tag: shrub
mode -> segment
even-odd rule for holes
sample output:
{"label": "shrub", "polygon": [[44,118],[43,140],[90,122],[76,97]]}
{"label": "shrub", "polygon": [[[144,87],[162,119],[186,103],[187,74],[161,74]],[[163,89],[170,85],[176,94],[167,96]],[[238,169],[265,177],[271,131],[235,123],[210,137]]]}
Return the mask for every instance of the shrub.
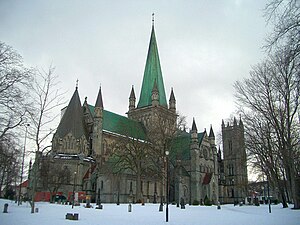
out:
{"label": "shrub", "polygon": [[210,200],[207,196],[207,194],[204,199],[204,205],[207,206],[211,206],[212,204]]}
{"label": "shrub", "polygon": [[197,200],[194,200],[192,203],[192,205],[199,205],[201,203]]}

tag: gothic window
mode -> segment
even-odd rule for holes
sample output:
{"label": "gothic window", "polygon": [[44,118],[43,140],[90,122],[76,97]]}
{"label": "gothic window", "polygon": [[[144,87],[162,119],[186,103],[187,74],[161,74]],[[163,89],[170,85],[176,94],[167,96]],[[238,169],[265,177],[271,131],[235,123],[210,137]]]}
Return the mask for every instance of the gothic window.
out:
{"label": "gothic window", "polygon": [[147,194],[149,197],[150,184],[149,180],[147,183]]}
{"label": "gothic window", "polygon": [[203,155],[206,160],[208,157],[208,153],[206,148],[203,148]]}
{"label": "gothic window", "polygon": [[108,141],[104,140],[103,145],[103,154],[105,155],[107,151],[107,142]]}
{"label": "gothic window", "polygon": [[232,154],[232,140],[229,140],[228,143],[229,154]]}
{"label": "gothic window", "polygon": [[93,147],[92,142],[93,144],[92,133],[90,133],[89,142],[89,148],[92,152]]}
{"label": "gothic window", "polygon": [[233,176],[234,174],[234,168],[232,164],[229,164],[228,167],[228,175]]}
{"label": "gothic window", "polygon": [[103,186],[104,186],[102,179],[101,182],[101,186],[100,184],[101,190],[103,190]]}
{"label": "gothic window", "polygon": [[132,180],[130,183],[130,192],[132,192],[133,191],[132,186]]}

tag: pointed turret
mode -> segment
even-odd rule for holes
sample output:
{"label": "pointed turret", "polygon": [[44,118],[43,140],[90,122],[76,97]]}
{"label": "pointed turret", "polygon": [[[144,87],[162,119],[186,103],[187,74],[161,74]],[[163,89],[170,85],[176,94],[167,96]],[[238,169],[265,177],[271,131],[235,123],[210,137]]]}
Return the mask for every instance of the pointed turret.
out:
{"label": "pointed turret", "polygon": [[225,124],[223,118],[222,121],[221,127],[225,127]]}
{"label": "pointed turret", "polygon": [[75,91],[70,101],[62,118],[58,126],[55,136],[59,137],[60,138],[64,138],[67,134],[71,133],[74,138],[78,139],[82,137],[82,136],[86,136],[86,133],[83,122],[83,111],[81,103],[78,92],[78,88],[76,87]]}
{"label": "pointed turret", "polygon": [[192,139],[198,140],[197,126],[196,125],[194,117],[193,120],[191,134]]}
{"label": "pointed turret", "polygon": [[132,84],[131,94],[130,92],[129,101],[129,110],[131,110],[135,108],[135,103],[136,99],[134,90],[134,86]]}
{"label": "pointed turret", "polygon": [[193,121],[191,133],[191,144],[190,149],[193,150],[197,150],[198,148],[199,143],[198,138],[198,132],[195,120],[195,118],[193,118]]}
{"label": "pointed turret", "polygon": [[156,78],[154,84],[152,91],[151,98],[152,102],[152,106],[156,106],[159,105],[159,91],[157,85]]}
{"label": "pointed turret", "polygon": [[175,96],[173,90],[173,88],[171,88],[171,92],[169,102],[169,109],[175,111],[176,111],[176,101]]}
{"label": "pointed turret", "polygon": [[211,138],[215,138],[214,132],[213,131],[212,124],[210,127],[209,137]]}
{"label": "pointed turret", "polygon": [[144,73],[141,91],[139,101],[137,107],[138,108],[139,108],[152,105],[152,90],[154,86],[155,81],[156,79],[157,84],[157,88],[159,93],[159,97],[158,101],[161,106],[167,107],[167,104],[165,92],[163,78],[160,63],[158,51],[155,34],[154,28],[154,24],[152,24],[152,28],[150,41],[147,58]]}
{"label": "pointed turret", "polygon": [[100,86],[94,110],[93,130],[92,147],[92,153],[97,155],[98,156],[102,154],[102,136],[103,118],[103,104],[102,95],[101,86]]}
{"label": "pointed turret", "polygon": [[100,86],[98,94],[95,105],[95,109],[96,107],[101,108],[103,109],[103,102],[102,97],[101,86]]}
{"label": "pointed turret", "polygon": [[195,119],[193,117],[192,130],[190,131],[196,131],[197,133],[197,127],[195,121]]}
{"label": "pointed turret", "polygon": [[234,116],[233,125],[234,126],[238,125],[237,124],[236,118]]}
{"label": "pointed turret", "polygon": [[102,117],[103,111],[103,103],[102,96],[101,85],[98,92],[97,100],[96,98],[95,108],[94,117]]}

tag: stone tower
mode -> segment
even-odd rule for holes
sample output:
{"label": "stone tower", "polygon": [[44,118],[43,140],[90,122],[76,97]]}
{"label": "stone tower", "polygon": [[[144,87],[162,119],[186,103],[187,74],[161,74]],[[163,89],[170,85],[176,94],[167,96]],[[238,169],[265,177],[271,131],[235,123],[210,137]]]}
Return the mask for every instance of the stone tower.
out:
{"label": "stone tower", "polygon": [[200,177],[200,172],[198,168],[200,164],[199,159],[200,161],[200,153],[198,136],[198,132],[196,124],[194,118],[193,119],[192,128],[190,133],[191,133],[190,149],[191,161],[190,165],[191,165],[190,173],[191,181],[191,200],[200,200],[200,190],[199,192],[201,181],[202,181]]}
{"label": "stone tower", "polygon": [[223,154],[225,186],[223,195],[224,199],[224,202],[230,203],[243,201],[247,195],[247,186],[248,182],[247,171],[247,160],[245,148],[244,133],[244,128],[241,118],[238,124],[236,118],[234,118],[233,125],[227,124],[226,127],[223,120],[222,123],[222,132],[223,150]]}

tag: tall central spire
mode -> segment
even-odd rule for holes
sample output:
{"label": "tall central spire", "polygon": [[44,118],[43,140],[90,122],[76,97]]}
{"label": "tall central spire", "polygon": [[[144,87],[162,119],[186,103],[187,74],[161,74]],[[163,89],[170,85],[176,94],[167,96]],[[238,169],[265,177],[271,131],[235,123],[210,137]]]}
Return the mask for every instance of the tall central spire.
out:
{"label": "tall central spire", "polygon": [[148,52],[145,68],[144,73],[142,86],[139,101],[137,107],[138,108],[144,107],[152,105],[151,94],[152,96],[152,91],[155,81],[156,80],[159,93],[159,104],[163,106],[167,107],[167,103],[164,86],[162,73],[160,63],[157,45],[154,28],[154,14],[152,14],[152,28],[151,35]]}

